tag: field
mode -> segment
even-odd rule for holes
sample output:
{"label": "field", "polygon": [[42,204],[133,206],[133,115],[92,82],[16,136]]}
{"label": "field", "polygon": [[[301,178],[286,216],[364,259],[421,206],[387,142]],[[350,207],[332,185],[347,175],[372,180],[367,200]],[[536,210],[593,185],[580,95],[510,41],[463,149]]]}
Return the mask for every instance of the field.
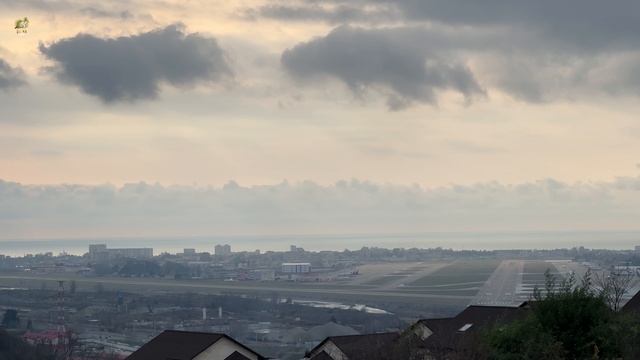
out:
{"label": "field", "polygon": [[443,311],[458,311],[469,303],[471,297],[463,294],[430,294],[402,293],[395,291],[388,291],[372,286],[285,282],[253,282],[249,281],[235,282],[229,282],[198,280],[177,280],[146,278],[122,278],[104,277],[90,278],[69,274],[30,275],[18,274],[12,275],[6,274],[0,274],[0,287],[8,287],[37,289],[42,287],[55,288],[58,280],[75,281],[78,291],[96,291],[100,289],[138,293],[189,292],[207,294],[236,294],[250,296],[270,297],[277,293],[278,297],[326,301],[342,301],[357,304],[364,304],[397,311],[399,304],[405,304],[400,309],[409,313],[415,313],[416,309],[425,309],[420,311],[439,309]]}
{"label": "field", "polygon": [[456,296],[472,298],[484,284],[494,271],[500,262],[499,260],[468,260],[464,261],[447,262],[393,263],[368,264],[360,267],[360,277],[348,285],[355,286],[362,286],[379,291],[393,291],[397,293],[411,295],[446,296]]}
{"label": "field", "polygon": [[412,287],[427,287],[431,288],[442,287],[453,287],[455,288],[481,285],[486,281],[496,268],[500,262],[496,260],[475,260],[473,261],[458,261],[440,269],[432,274],[420,278],[409,284]]}

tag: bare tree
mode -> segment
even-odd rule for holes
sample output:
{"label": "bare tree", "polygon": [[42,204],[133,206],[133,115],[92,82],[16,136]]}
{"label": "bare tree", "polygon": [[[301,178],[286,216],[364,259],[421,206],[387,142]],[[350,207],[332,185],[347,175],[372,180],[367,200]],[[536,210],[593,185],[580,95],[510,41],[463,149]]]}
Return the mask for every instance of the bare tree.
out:
{"label": "bare tree", "polygon": [[614,312],[620,310],[623,297],[629,292],[634,275],[630,270],[617,270],[609,273],[604,272],[595,274],[595,279],[594,283],[601,295]]}

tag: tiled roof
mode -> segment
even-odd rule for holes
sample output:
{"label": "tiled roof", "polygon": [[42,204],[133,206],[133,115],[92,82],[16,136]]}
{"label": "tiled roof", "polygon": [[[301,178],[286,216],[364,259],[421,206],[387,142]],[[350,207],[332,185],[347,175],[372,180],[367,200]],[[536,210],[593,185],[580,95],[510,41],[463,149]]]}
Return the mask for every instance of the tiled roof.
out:
{"label": "tiled roof", "polygon": [[225,360],[250,360],[250,359],[237,351],[236,351],[232,353],[232,354],[225,358]]}
{"label": "tiled roof", "polygon": [[466,346],[465,343],[478,334],[478,330],[501,323],[508,323],[524,316],[528,313],[529,307],[526,302],[521,305],[516,307],[494,306],[483,306],[475,305],[469,306],[455,317],[435,319],[424,319],[419,321],[431,330],[433,334],[424,340],[419,346],[424,348],[441,349],[454,349]]}
{"label": "tiled roof", "polygon": [[388,358],[380,355],[385,351],[399,338],[399,334],[394,332],[391,333],[383,333],[359,335],[333,336],[326,339],[319,345],[315,348],[318,348],[328,341],[330,341],[334,344],[347,356],[349,360],[364,360]]}
{"label": "tiled roof", "polygon": [[215,333],[210,333],[188,332],[167,330],[154,338],[129,356],[126,360],[190,360],[208,348],[222,338],[225,334]]}
{"label": "tiled roof", "polygon": [[331,356],[324,351],[321,352],[310,359],[311,360],[333,360]]}
{"label": "tiled roof", "polygon": [[622,311],[632,311],[639,312],[640,314],[640,290],[622,307]]}
{"label": "tiled roof", "polygon": [[[166,330],[151,340],[129,356],[126,360],[191,360],[199,354],[221,339],[225,338],[250,351],[254,354],[255,352],[222,333],[191,332],[184,331]],[[260,359],[264,358],[256,353]]]}

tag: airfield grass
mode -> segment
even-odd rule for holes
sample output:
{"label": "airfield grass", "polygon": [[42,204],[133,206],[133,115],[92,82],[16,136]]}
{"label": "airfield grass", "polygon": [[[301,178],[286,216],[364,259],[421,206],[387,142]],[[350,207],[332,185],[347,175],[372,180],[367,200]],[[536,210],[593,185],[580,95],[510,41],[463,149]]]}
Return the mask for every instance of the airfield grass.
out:
{"label": "airfield grass", "polygon": [[[427,298],[415,297],[404,297],[394,296],[390,292],[388,296],[383,293],[372,294],[368,293],[349,293],[348,290],[364,289],[360,287],[346,286],[341,287],[346,293],[334,292],[321,293],[323,292],[305,293],[303,289],[312,287],[303,286],[299,283],[291,283],[291,292],[284,290],[285,283],[280,282],[276,284],[281,288],[270,290],[269,286],[239,289],[228,288],[222,289],[208,288],[207,285],[215,285],[211,282],[193,282],[181,280],[161,280],[147,284],[129,283],[129,280],[141,280],[139,279],[113,278],[90,278],[68,275],[63,277],[51,276],[44,276],[40,278],[6,278],[0,277],[0,286],[36,289],[44,287],[51,289],[57,288],[57,281],[62,279],[66,281],[77,280],[77,291],[97,291],[98,283],[103,290],[119,291],[148,294],[161,293],[183,293],[188,292],[210,294],[231,294],[252,296],[269,295],[273,290],[284,296],[294,296],[301,299],[323,300],[330,301],[348,301],[357,303],[362,302],[363,298],[367,298],[367,304],[379,305],[397,303],[405,303],[410,307],[418,304],[426,306],[445,307],[464,307],[469,301],[465,296],[472,296],[464,293],[446,294],[442,293],[436,294],[444,296],[451,295],[457,295],[461,298],[445,298],[431,297]],[[196,285],[192,287],[185,287],[186,284]],[[119,283],[112,283],[115,279]]]}
{"label": "airfield grass", "polygon": [[446,286],[453,290],[456,288],[468,288],[470,283],[484,283],[491,275],[495,271],[501,260],[492,260],[478,260],[458,261],[444,267],[409,284],[412,287],[421,287]]}
{"label": "airfield grass", "polygon": [[381,286],[398,280],[407,277],[404,275],[397,275],[393,274],[391,275],[385,275],[366,282],[363,284],[368,285],[372,285]]}

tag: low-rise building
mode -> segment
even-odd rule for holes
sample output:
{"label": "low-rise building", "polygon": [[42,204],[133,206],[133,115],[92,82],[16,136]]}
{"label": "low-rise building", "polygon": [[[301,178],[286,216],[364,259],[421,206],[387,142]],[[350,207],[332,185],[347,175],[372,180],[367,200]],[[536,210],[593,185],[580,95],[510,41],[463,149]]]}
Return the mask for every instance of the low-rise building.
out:
{"label": "low-rise building", "polygon": [[306,354],[305,359],[314,360],[395,360],[392,350],[394,343],[399,339],[399,334],[394,332],[388,333],[369,334],[359,335],[333,336],[327,338]]}
{"label": "low-rise building", "polygon": [[148,259],[153,258],[153,248],[109,248],[104,244],[91,244],[89,247],[89,257],[94,261],[104,261],[116,258]]}
{"label": "low-rise building", "polygon": [[288,274],[292,274],[309,273],[311,270],[311,264],[309,263],[282,263],[281,269],[282,273]]}
{"label": "low-rise building", "polygon": [[215,246],[214,251],[215,255],[223,256],[227,256],[231,254],[231,249],[230,245],[226,244],[222,245],[219,244]]}
{"label": "low-rise building", "polygon": [[253,350],[224,334],[220,333],[189,332],[184,331],[166,330],[151,340],[129,356],[126,360],[262,360],[266,358]]}
{"label": "low-rise building", "polygon": [[638,291],[631,299],[626,302],[626,304],[622,307],[621,311],[628,312],[635,312],[639,314],[640,314],[640,291]]}

